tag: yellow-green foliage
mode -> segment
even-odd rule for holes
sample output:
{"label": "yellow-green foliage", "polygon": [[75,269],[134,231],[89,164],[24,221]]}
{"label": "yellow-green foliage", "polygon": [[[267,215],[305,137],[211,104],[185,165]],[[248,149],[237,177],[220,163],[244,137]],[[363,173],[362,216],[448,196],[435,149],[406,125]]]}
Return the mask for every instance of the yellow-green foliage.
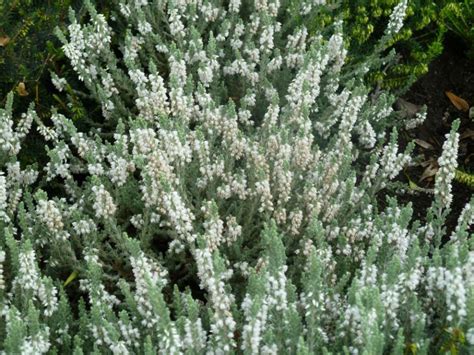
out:
{"label": "yellow-green foliage", "polygon": [[[386,88],[399,88],[406,87],[417,78],[428,71],[428,65],[435,57],[441,53],[443,48],[442,43],[445,27],[438,24],[437,20],[445,1],[419,0],[409,0],[406,18],[402,30],[387,43],[387,50],[394,48],[404,57],[398,63],[382,72],[371,73],[368,79],[373,84],[377,83]],[[394,8],[400,0],[342,0],[340,3],[333,2],[333,11],[321,10],[326,12],[319,16],[315,16],[313,23],[304,23],[309,29],[310,33],[314,33],[324,26],[333,22],[335,18],[342,16],[344,23],[344,30],[347,34],[347,44],[350,48],[350,58],[354,61],[359,61],[373,48],[382,35]]]}
{"label": "yellow-green foliage", "polygon": [[[400,88],[406,86],[411,82],[428,71],[428,63],[443,51],[442,40],[445,29],[438,26],[436,22],[440,9],[439,1],[435,2],[430,0],[410,0],[403,29],[387,44],[387,49],[396,47],[403,56],[399,63],[383,72],[375,73],[369,78],[371,82],[379,82],[381,86],[388,88]],[[362,56],[381,34],[393,9],[399,1],[395,0],[362,0],[356,1],[344,0],[344,14],[346,30],[350,33],[350,37],[354,39],[352,44],[352,52]]]}
{"label": "yellow-green foliage", "polygon": [[455,173],[455,179],[459,182],[467,186],[472,189],[474,189],[474,174],[471,174],[467,172],[462,171],[457,169]]}
{"label": "yellow-green foliage", "polygon": [[465,41],[468,48],[468,54],[470,58],[474,59],[474,0],[467,0],[461,1],[451,1],[442,9],[440,18],[442,22],[442,24],[455,33]]}

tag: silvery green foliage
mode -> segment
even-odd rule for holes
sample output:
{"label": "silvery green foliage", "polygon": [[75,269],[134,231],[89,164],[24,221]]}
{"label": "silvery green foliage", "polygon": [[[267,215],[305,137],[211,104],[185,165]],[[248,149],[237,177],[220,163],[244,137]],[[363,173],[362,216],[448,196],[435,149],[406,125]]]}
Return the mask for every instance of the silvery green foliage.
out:
{"label": "silvery green foliage", "polygon": [[[400,153],[395,129],[388,140],[385,133],[393,124],[393,97],[386,93],[371,94],[362,82],[365,74],[391,59],[378,53],[368,53],[367,62],[351,68],[344,65],[346,53],[339,23],[310,38],[305,28],[290,27],[292,12],[305,8],[309,16],[317,16],[324,2],[232,1],[225,5],[215,1],[122,1],[109,21],[87,2],[91,21],[81,26],[72,16],[68,34],[61,35],[66,56],[102,111],[102,120],[87,132],[80,131],[72,121],[57,112],[45,123],[36,116],[33,106],[15,125],[11,108],[12,96],[0,114],[1,147],[0,202],[0,296],[1,316],[0,335],[5,353],[210,353],[381,353],[410,351],[422,354],[452,346],[470,351],[474,343],[474,250],[469,230],[474,218],[474,199],[463,210],[457,227],[449,236],[443,226],[450,202],[450,189],[457,147],[456,126],[447,139],[427,223],[413,221],[411,205],[400,205],[392,197],[385,208],[378,208],[377,198],[410,160],[411,145]],[[44,137],[49,162],[43,167],[21,166],[17,158],[31,125]],[[400,29],[406,2],[400,3],[381,42]]]}

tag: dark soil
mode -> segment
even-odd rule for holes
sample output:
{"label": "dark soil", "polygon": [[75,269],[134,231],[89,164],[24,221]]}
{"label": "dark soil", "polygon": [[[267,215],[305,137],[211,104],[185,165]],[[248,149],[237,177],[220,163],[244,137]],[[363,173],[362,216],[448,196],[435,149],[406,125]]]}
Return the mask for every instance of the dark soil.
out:
{"label": "dark soil", "polygon": [[[458,118],[462,119],[459,131],[461,136],[458,160],[460,170],[474,174],[474,119],[469,119],[469,113],[457,109],[450,101],[444,92],[449,91],[468,102],[470,106],[474,106],[474,63],[468,60],[464,53],[465,46],[454,38],[447,38],[443,54],[430,64],[428,73],[417,81],[406,94],[403,99],[417,105],[426,105],[428,109],[427,117],[423,125],[404,133],[400,137],[405,143],[414,139],[419,139],[430,144],[429,150],[417,144],[414,154],[420,156],[420,162],[431,160],[435,161],[440,157],[445,136],[450,130],[452,122]],[[470,187],[455,180],[453,184],[453,202],[446,223],[448,234],[452,231],[456,225],[459,214],[474,192],[474,185]],[[407,194],[402,197],[403,202],[412,201],[415,217],[424,220],[426,210],[432,203],[433,195],[425,192],[418,192],[414,195]],[[405,174],[401,179],[408,184],[408,177],[420,187],[430,189],[434,187],[434,177],[430,177],[420,180],[426,167],[420,165],[406,169]]]}

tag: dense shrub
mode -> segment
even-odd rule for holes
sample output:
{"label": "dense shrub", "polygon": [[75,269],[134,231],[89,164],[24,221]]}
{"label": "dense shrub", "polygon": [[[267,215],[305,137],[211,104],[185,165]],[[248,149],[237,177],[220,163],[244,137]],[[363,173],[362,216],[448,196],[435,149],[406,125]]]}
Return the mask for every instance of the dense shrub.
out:
{"label": "dense shrub", "polygon": [[[410,160],[411,146],[399,153],[392,102],[396,99],[384,91],[373,92],[363,84],[365,76],[393,62],[393,54],[383,56],[387,44],[400,31],[407,6],[406,0],[396,6],[378,43],[357,65],[347,65],[341,21],[311,36],[305,27],[285,26],[293,18],[288,3],[275,1],[239,2],[121,0],[109,21],[86,2],[91,21],[81,26],[72,15],[67,34],[61,35],[65,55],[102,111],[102,120],[85,132],[67,116],[54,112],[47,122],[38,117],[32,105],[16,125],[12,117],[12,94],[0,115],[0,225],[3,236],[0,240],[0,338],[6,353],[234,353],[410,353],[425,354],[441,350],[474,350],[474,251],[469,229],[474,220],[474,199],[464,208],[455,231],[447,233],[443,223],[453,200],[450,192],[458,147],[457,121],[446,139],[426,224],[413,219],[411,205],[399,205],[393,196],[384,209],[378,208],[377,197],[382,188],[389,192],[394,178]],[[49,160],[45,166],[19,164],[17,158],[32,126],[41,134]],[[320,5],[312,8],[309,15],[319,16]],[[57,88],[68,83],[55,77]]]}

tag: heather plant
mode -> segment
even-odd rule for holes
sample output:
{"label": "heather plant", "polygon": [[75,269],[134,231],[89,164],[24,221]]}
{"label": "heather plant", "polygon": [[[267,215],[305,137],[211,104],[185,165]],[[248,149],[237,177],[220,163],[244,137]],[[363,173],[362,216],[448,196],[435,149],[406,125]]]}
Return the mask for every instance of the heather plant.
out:
{"label": "heather plant", "polygon": [[[67,33],[59,33],[65,55],[101,110],[103,120],[83,131],[76,122],[56,111],[45,121],[37,115],[33,104],[14,124],[12,94],[0,114],[0,223],[3,237],[0,241],[0,338],[5,353],[166,353],[265,353],[429,353],[440,350],[472,352],[474,344],[474,254],[470,230],[474,217],[474,199],[463,210],[456,229],[448,232],[443,224],[452,202],[451,185],[454,175],[459,137],[457,120],[447,136],[436,180],[434,198],[424,223],[413,219],[411,205],[400,205],[390,190],[399,172],[410,162],[411,145],[400,152],[392,107],[395,97],[381,90],[373,92],[364,83],[366,74],[392,62],[394,55],[383,56],[384,44],[401,30],[406,9],[406,0],[396,6],[377,47],[358,65],[347,65],[341,21],[311,36],[306,27],[285,26],[288,3],[275,1],[190,2],[121,0],[109,21],[86,1],[90,21],[81,25],[72,11]],[[33,128],[41,135],[49,161],[44,166],[19,164],[17,157]],[[390,195],[384,208],[377,203],[381,190]],[[60,86],[68,83],[57,77]]]}

